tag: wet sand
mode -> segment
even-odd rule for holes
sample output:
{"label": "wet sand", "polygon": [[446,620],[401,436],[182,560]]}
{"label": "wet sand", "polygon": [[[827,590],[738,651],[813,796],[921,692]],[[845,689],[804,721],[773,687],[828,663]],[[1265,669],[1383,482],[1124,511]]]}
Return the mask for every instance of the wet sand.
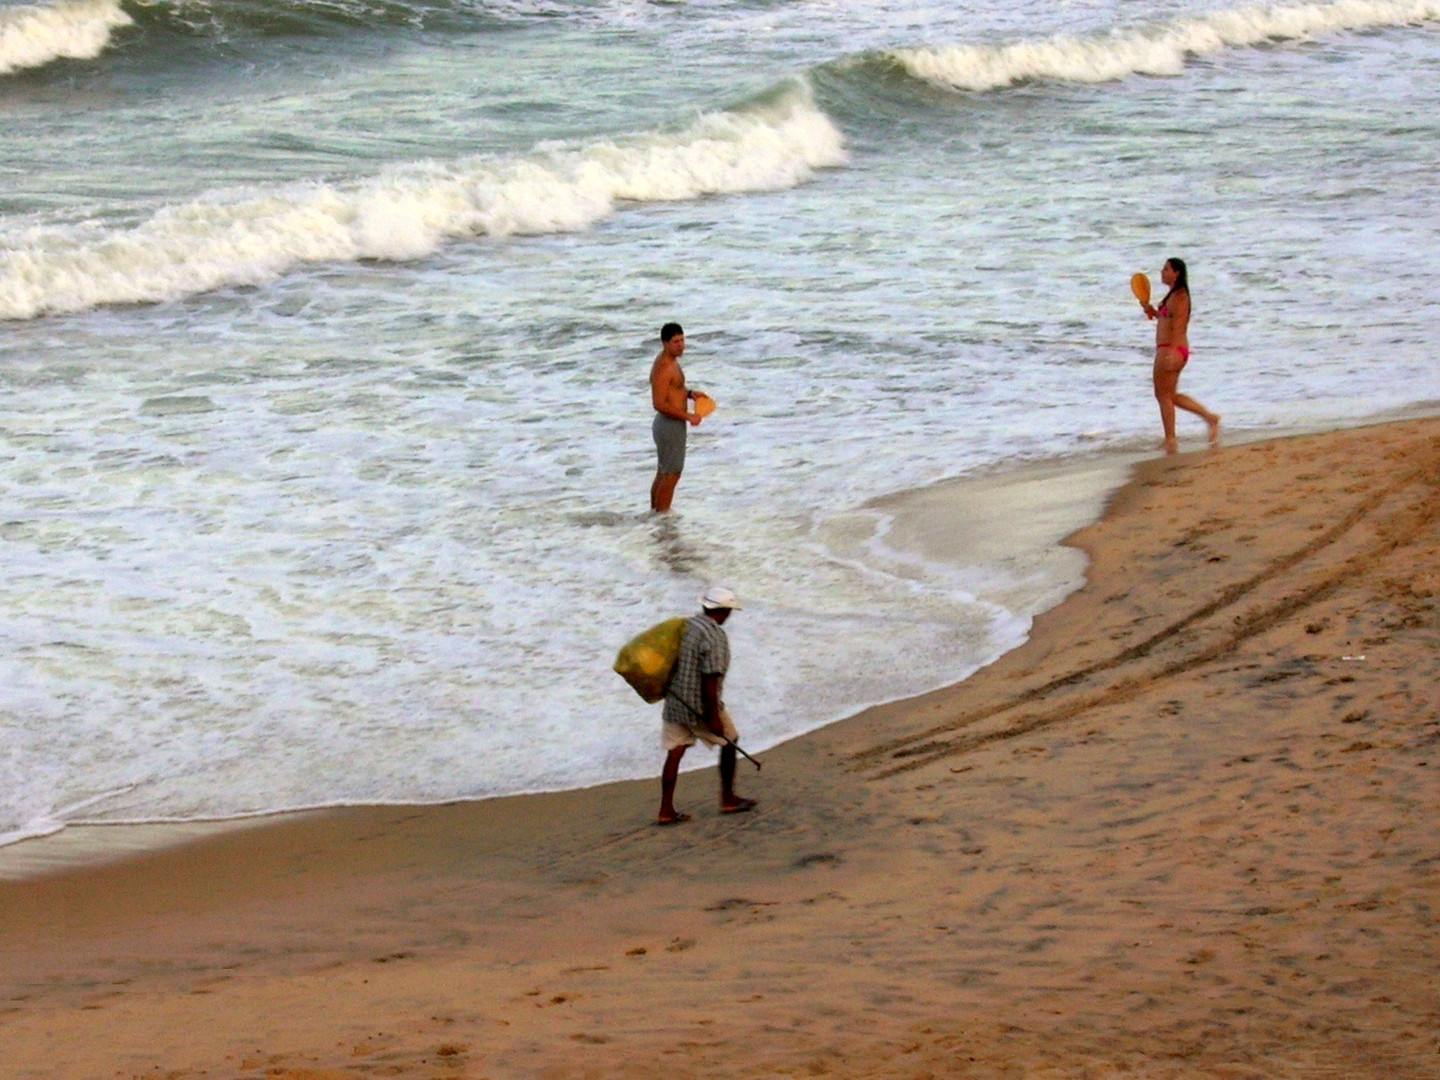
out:
{"label": "wet sand", "polygon": [[955,687],[876,709],[769,751],[761,774],[742,764],[742,791],[762,800],[754,814],[717,816],[713,770],[682,776],[679,801],[696,819],[675,829],[652,827],[658,782],[445,807],[362,809],[301,815],[100,866],[0,883],[0,1077],[612,1077],[1440,1077],[1440,520],[1440,421],[1419,420],[1145,462],[1101,520],[1071,539],[1092,557],[1086,586],[1038,620],[1030,642]]}

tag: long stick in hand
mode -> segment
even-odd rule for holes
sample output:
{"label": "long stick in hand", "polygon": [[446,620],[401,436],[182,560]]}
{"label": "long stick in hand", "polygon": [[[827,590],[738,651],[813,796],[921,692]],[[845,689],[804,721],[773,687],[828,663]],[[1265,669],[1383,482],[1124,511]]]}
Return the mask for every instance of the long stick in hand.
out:
{"label": "long stick in hand", "polygon": [[754,765],[758,772],[762,767],[762,763],[750,755],[740,747],[738,743],[727,738],[725,742]]}

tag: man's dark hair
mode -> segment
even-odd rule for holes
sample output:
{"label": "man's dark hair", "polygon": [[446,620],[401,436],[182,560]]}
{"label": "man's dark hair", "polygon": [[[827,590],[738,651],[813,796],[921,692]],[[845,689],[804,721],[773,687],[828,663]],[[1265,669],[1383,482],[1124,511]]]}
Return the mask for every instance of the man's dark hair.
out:
{"label": "man's dark hair", "polygon": [[662,327],[660,333],[660,339],[664,344],[677,335],[683,335],[683,330],[679,323],[673,322],[668,322]]}

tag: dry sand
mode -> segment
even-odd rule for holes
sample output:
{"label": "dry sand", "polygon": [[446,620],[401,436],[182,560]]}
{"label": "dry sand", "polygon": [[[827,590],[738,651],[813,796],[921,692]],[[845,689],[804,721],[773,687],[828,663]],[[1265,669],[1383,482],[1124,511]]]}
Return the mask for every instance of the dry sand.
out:
{"label": "dry sand", "polygon": [[1038,621],[1032,641],[958,686],[869,712],[771,751],[760,775],[742,765],[743,790],[763,800],[752,815],[718,817],[712,770],[682,777],[680,802],[696,819],[680,828],[653,828],[658,783],[427,809],[366,809],[308,815],[91,868],[0,884],[0,1077],[542,1078],[547,1077],[1440,1077],[1440,520],[1440,423],[1426,419],[1144,463],[1101,521],[1073,538],[1093,559],[1087,586]]}

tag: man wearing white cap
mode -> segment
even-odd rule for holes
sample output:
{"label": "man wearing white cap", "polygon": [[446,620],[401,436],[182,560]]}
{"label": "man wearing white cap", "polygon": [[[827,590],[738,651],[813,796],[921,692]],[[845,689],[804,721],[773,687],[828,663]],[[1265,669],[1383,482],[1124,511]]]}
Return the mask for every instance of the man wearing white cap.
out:
{"label": "man wearing white cap", "polygon": [[690,820],[690,815],[676,812],[673,801],[680,763],[687,749],[698,741],[720,748],[721,814],[746,813],[756,805],[755,800],[739,797],[734,790],[737,755],[735,745],[739,736],[720,696],[729,661],[729,644],[723,625],[732,611],[741,609],[735,593],[725,586],[709,586],[701,598],[702,612],[688,619],[681,647],[666,693],[662,717],[662,746],[668,752],[662,775],[662,799],[657,824],[670,825]]}

